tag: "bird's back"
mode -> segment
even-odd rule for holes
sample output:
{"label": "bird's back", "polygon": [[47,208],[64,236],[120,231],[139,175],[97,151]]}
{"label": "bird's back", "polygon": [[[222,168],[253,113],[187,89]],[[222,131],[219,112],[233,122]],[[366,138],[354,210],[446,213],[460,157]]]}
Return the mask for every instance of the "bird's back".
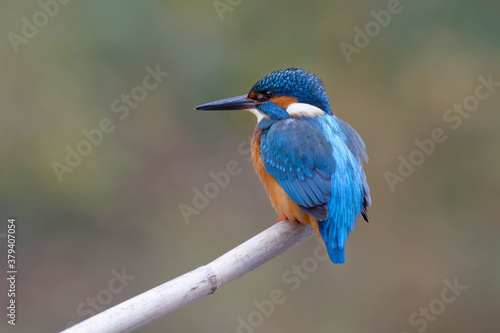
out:
{"label": "bird's back", "polygon": [[367,159],[364,143],[356,131],[345,122],[332,115],[326,115],[321,119],[327,139],[331,144],[336,166],[335,172],[332,176],[331,197],[328,203],[328,219],[319,222],[319,228],[330,257],[334,263],[345,263],[345,245],[358,217],[362,214],[368,222],[366,209],[371,203],[369,190],[362,164],[362,157]]}

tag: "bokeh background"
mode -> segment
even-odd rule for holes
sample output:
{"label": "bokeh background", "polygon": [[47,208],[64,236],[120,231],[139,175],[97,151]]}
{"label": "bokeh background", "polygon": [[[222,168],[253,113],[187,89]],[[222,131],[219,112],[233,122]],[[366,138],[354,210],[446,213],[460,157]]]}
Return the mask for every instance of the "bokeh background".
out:
{"label": "bokeh background", "polygon": [[[220,1],[221,17],[212,0],[174,1],[72,1],[61,5],[48,21],[14,50],[11,33],[21,36],[23,27],[41,8],[39,3],[8,0],[0,4],[1,47],[0,52],[0,213],[1,276],[5,276],[7,217],[17,218],[17,326],[6,324],[7,286],[5,278],[0,278],[1,332],[58,332],[72,322],[82,321],[93,311],[89,302],[97,298],[96,309],[107,308],[210,261],[273,224],[277,217],[242,148],[256,125],[253,114],[242,112],[196,112],[192,107],[213,100],[246,93],[255,82],[273,70],[299,66],[322,76],[336,115],[351,124],[365,140],[371,161],[365,167],[372,193],[371,223],[359,222],[349,241],[345,266],[322,261],[294,292],[281,276],[313,254],[318,242],[312,239],[196,303],[139,330],[143,332],[413,332],[496,332],[500,297],[499,197],[500,193],[500,87],[454,130],[443,118],[445,112],[474,93],[480,76],[500,82],[500,6],[498,1],[401,1],[401,12],[348,62],[340,48],[342,42],[353,44],[356,26],[362,29],[374,18],[369,12],[387,9],[389,1]],[[407,159],[416,148],[414,141],[428,139],[435,128],[442,128],[448,138],[392,191],[384,175],[397,172],[400,156]],[[75,149],[85,137],[81,131],[95,129],[103,118],[110,118],[114,127],[81,163],[58,179],[51,163],[65,163],[67,145]],[[234,159],[242,170],[187,223],[179,209],[180,204],[193,206],[194,191],[213,181],[209,172],[220,172]],[[127,114],[113,112],[112,103],[142,84],[149,66],[170,74]],[[281,289],[286,299],[256,328],[239,328],[238,316],[247,321],[257,307],[252,303],[268,300],[273,289]],[[437,305],[442,292],[454,279],[468,288],[442,310]],[[411,326],[409,316],[430,305],[443,312],[434,318]],[[123,270],[129,277],[120,292],[108,293],[113,274]]]}

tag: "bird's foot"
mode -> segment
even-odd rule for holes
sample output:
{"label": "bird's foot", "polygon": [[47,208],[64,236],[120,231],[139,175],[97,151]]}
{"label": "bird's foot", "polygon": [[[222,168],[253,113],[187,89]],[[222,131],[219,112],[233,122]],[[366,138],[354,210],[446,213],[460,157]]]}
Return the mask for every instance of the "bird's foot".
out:
{"label": "bird's foot", "polygon": [[276,223],[278,223],[282,221],[288,220],[288,217],[284,216],[285,217],[280,217],[278,218]]}

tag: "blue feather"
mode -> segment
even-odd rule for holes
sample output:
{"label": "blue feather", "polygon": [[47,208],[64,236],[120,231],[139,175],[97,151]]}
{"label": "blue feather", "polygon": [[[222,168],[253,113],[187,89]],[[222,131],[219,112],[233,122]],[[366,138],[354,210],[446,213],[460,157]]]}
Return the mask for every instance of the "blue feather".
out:
{"label": "blue feather", "polygon": [[325,121],[323,127],[333,148],[333,154],[337,163],[337,168],[336,173],[332,178],[332,196],[328,203],[329,220],[319,222],[319,228],[326,245],[329,254],[333,262],[338,263],[345,263],[345,244],[350,233],[354,228],[355,222],[365,207],[366,201],[370,202],[369,192],[365,191],[368,187],[366,181],[366,177],[363,170],[361,156],[366,158],[365,147],[363,142],[357,133],[346,123],[334,116],[322,117]]}
{"label": "blue feather", "polygon": [[307,103],[318,107],[328,114],[331,114],[331,108],[330,103],[321,79],[306,70],[295,68],[291,68],[284,70],[276,71],[268,75],[255,84],[250,91],[264,91],[268,89],[272,89],[277,94],[281,96],[293,96],[297,98],[299,103]]}
{"label": "blue feather", "polygon": [[261,139],[261,153],[266,171],[271,174],[295,203],[302,207],[310,208],[319,205],[324,204],[328,201],[331,183],[330,177],[322,177],[326,175],[331,175],[335,167],[335,162],[331,153],[332,148],[320,131],[320,126],[314,122],[314,118],[303,117],[305,118],[290,118],[275,123],[267,130],[263,131]]}
{"label": "blue feather", "polygon": [[[345,246],[348,237],[355,225],[355,221],[370,202],[369,191],[362,165],[362,156],[366,159],[365,146],[358,134],[346,123],[331,114],[315,117],[292,117],[272,123],[261,135],[261,153],[266,171],[273,176],[294,203],[302,207],[304,212],[323,217],[319,222],[319,229],[333,263],[345,263]],[[321,205],[326,205],[327,215],[321,212]]]}

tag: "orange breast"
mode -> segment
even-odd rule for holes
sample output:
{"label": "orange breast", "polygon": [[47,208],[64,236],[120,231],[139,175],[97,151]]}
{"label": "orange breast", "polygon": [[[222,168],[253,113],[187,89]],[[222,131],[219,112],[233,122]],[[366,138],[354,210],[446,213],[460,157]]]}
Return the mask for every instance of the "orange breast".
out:
{"label": "orange breast", "polygon": [[252,139],[252,143],[251,147],[253,164],[257,174],[263,185],[268,195],[272,205],[281,218],[287,218],[288,220],[311,224],[321,239],[321,237],[318,226],[318,221],[309,215],[307,214],[303,214],[300,207],[292,201],[273,176],[267,173],[261,156],[260,147],[260,142],[262,131],[256,128]]}

